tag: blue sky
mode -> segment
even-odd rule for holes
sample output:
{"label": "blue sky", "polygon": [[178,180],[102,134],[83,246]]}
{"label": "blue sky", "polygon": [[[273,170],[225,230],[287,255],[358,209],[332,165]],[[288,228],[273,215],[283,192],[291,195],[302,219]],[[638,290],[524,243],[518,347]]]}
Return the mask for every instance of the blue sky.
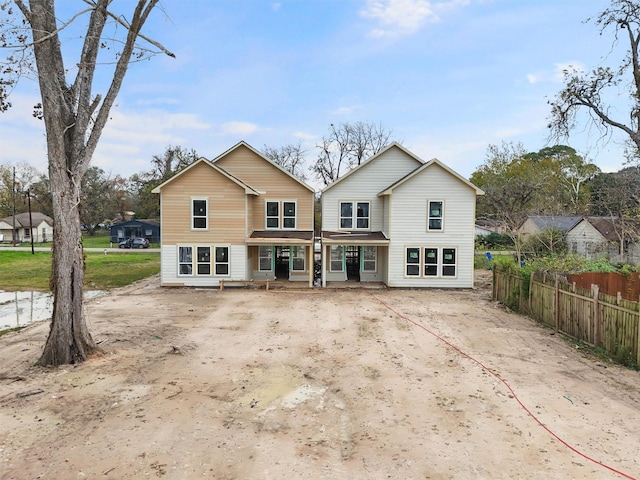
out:
{"label": "blue sky", "polygon": [[[221,0],[165,0],[144,32],[176,54],[175,60],[162,55],[131,66],[92,163],[110,173],[126,176],[149,169],[151,156],[163,153],[168,145],[179,145],[212,159],[243,139],[258,150],[302,142],[309,163],[316,159],[316,146],[331,124],[362,122],[382,124],[399,142],[425,160],[436,157],[467,178],[484,161],[488,145],[521,141],[528,152],[547,147],[548,101],[561,89],[561,70],[569,64],[589,69],[610,61],[611,36],[600,36],[594,24],[583,21],[609,6],[606,0]],[[32,118],[32,105],[38,101],[37,83],[24,78],[13,94],[13,110],[0,115],[0,163],[27,162],[45,172],[46,154],[42,123]],[[623,167],[621,137],[615,136],[602,145],[597,130],[582,128],[566,142],[607,172]],[[132,2],[114,2],[115,9]],[[70,12],[58,9],[61,18]]]}

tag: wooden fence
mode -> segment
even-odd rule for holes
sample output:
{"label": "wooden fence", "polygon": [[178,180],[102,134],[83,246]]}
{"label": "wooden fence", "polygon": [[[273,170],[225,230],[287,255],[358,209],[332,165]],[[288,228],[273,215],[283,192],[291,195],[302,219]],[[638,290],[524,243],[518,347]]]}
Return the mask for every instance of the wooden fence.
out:
{"label": "wooden fence", "polygon": [[569,283],[563,275],[532,274],[527,285],[518,271],[494,269],[493,298],[522,313],[528,314],[535,319],[557,331],[589,344],[602,348],[619,361],[630,362],[640,365],[640,303],[622,299],[621,295],[612,296],[600,293],[598,285],[592,285],[591,290],[578,287],[573,283]]}

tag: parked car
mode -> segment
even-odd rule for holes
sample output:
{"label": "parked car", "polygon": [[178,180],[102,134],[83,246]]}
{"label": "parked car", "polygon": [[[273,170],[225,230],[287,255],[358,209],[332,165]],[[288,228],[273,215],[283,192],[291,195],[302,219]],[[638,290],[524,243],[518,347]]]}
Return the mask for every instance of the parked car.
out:
{"label": "parked car", "polygon": [[139,237],[137,238],[130,238],[118,243],[119,248],[149,248],[149,243],[148,239]]}

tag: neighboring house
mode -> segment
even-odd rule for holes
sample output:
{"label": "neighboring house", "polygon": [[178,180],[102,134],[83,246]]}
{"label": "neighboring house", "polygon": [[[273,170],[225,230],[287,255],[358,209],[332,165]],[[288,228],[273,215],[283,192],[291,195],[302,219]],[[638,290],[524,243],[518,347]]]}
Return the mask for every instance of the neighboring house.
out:
{"label": "neighboring house", "polygon": [[313,248],[314,190],[310,187],[272,162],[245,142],[241,142],[212,161],[201,158],[152,191],[160,194],[162,232],[161,251],[161,284],[167,286],[218,286],[220,281],[283,280],[306,282],[309,287],[313,286]]}
{"label": "neighboring house", "polygon": [[143,219],[139,220],[133,220],[117,223],[110,226],[110,242],[116,244],[126,239],[139,237],[148,239],[150,243],[160,244],[160,223],[158,220],[150,219]]}
{"label": "neighboring house", "polygon": [[625,219],[624,222],[617,218],[603,217],[583,217],[571,230],[567,232],[566,239],[570,252],[582,255],[589,259],[606,258],[615,261],[622,261],[635,263],[640,261],[640,229],[637,221],[633,219]]}
{"label": "neighboring house", "polygon": [[467,288],[473,286],[476,195],[484,194],[481,190],[436,159],[425,162],[397,143],[395,142],[322,190],[322,259],[321,274],[323,287],[329,282],[352,280],[363,282],[382,282],[391,287],[444,287]]}
{"label": "neighboring house", "polygon": [[475,220],[475,232],[476,236],[485,236],[489,235],[493,233],[502,234],[506,232],[506,227],[500,222],[492,220],[480,219]]}
{"label": "neighboring house", "polygon": [[[16,214],[15,219],[15,242],[31,242],[32,237],[35,243],[52,242],[53,238],[53,221],[50,217],[39,212],[31,212],[31,218],[29,212]],[[0,220],[0,241],[7,242],[14,242],[14,236],[12,233],[14,226],[13,215]]]}
{"label": "neighboring house", "polygon": [[566,233],[574,227],[582,218],[581,216],[571,216],[553,215],[551,216],[528,216],[524,222],[518,227],[517,232],[525,237],[538,234],[547,229],[555,228],[564,233]]}

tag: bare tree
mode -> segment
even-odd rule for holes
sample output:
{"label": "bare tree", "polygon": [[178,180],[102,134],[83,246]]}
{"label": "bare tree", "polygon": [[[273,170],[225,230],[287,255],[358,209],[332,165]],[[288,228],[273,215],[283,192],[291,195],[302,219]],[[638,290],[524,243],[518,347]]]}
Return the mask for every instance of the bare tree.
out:
{"label": "bare tree", "polygon": [[[85,9],[76,13],[67,20],[60,20],[56,13],[54,0],[12,0],[23,17],[22,23],[3,19],[0,23],[5,31],[11,30],[8,25],[16,26],[17,34],[0,37],[6,47],[8,38],[16,41],[14,52],[33,52],[42,101],[38,114],[44,121],[55,226],[54,230],[51,287],[55,297],[50,332],[39,363],[45,365],[57,365],[84,361],[97,347],[88,330],[82,309],[83,301],[84,264],[79,215],[82,179],[87,171],[112,107],[122,84],[130,62],[160,52],[174,56],[156,42],[144,36],[141,29],[160,0],[137,0],[128,14],[111,12],[112,0],[84,0]],[[67,76],[72,71],[66,67],[64,61],[72,56],[75,50],[63,51],[63,46],[69,45],[59,35],[62,30],[83,16],[88,16],[87,27],[78,59],[74,63],[76,78],[69,82]],[[111,82],[104,96],[92,92],[100,52],[104,55],[116,52],[116,58],[110,65]],[[0,13],[7,17],[14,14],[12,7],[5,4]],[[4,69],[3,75],[17,73]],[[144,39],[147,48],[137,44]]]}
{"label": "bare tree", "polygon": [[357,122],[353,124],[346,123],[338,125],[331,124],[329,128],[329,135],[322,138],[321,142],[317,147],[320,151],[317,159],[312,168],[318,179],[322,181],[327,185],[335,181],[344,173],[358,166],[365,160],[379,152],[392,142],[392,131],[385,129],[381,124],[377,125],[371,123]]}
{"label": "bare tree", "polygon": [[[614,67],[599,67],[587,73],[573,68],[565,70],[565,86],[551,103],[551,114],[549,126],[553,138],[566,139],[573,128],[578,124],[578,112],[585,112],[589,117],[589,121],[599,129],[605,138],[613,131],[621,131],[628,137],[630,148],[627,153],[630,159],[640,159],[640,15],[640,3],[636,0],[611,0],[611,6],[599,14],[594,20],[602,35],[608,28],[613,30],[613,45],[628,44],[628,51],[619,65]],[[622,90],[628,90],[629,111],[616,118],[614,110],[610,108],[607,98],[619,98]]]}
{"label": "bare tree", "polygon": [[305,166],[305,156],[306,152],[302,147],[300,140],[297,144],[291,144],[278,148],[270,147],[266,145],[264,147],[262,153],[273,162],[302,181],[306,181],[307,178],[304,170]]}

